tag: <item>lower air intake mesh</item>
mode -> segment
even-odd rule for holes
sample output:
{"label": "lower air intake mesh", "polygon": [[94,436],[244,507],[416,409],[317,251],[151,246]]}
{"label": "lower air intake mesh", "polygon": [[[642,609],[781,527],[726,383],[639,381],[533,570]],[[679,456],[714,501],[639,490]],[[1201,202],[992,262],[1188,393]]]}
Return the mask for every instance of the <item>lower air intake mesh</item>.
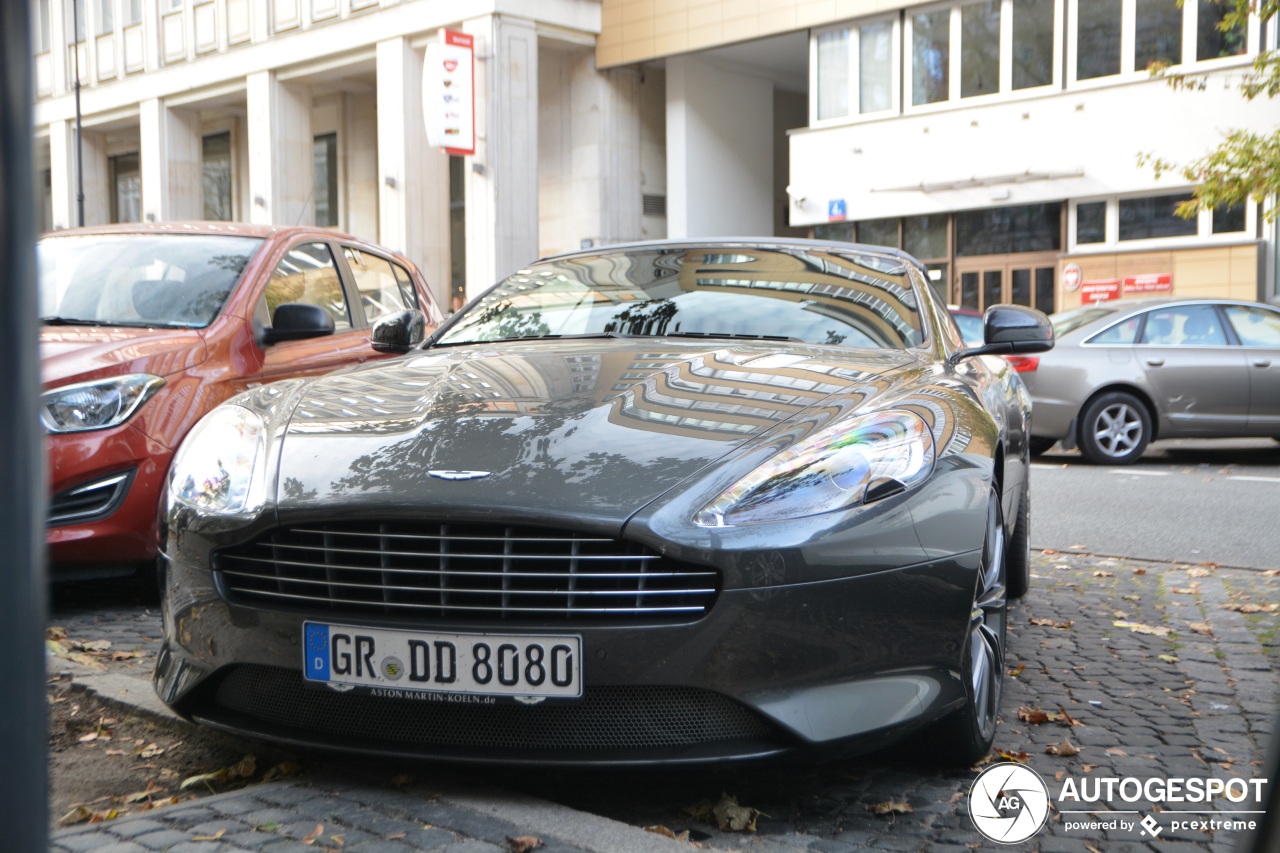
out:
{"label": "lower air intake mesh", "polygon": [[573,704],[548,702],[531,706],[502,702],[485,705],[384,698],[308,688],[297,672],[260,666],[242,666],[232,671],[218,687],[215,702],[223,708],[295,730],[409,745],[588,751],[696,745],[730,740],[768,738],[773,729],[751,710],[718,693],[687,687],[635,686],[586,688],[583,699]]}

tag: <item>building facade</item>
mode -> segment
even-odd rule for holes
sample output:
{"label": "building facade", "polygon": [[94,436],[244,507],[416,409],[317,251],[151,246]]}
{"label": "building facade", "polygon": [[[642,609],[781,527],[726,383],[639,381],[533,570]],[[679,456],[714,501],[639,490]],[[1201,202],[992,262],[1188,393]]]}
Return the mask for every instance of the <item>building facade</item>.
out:
{"label": "building facade", "polygon": [[[1192,190],[1176,170],[1158,174],[1141,157],[1187,162],[1209,150],[1227,127],[1269,132],[1280,122],[1280,101],[1246,101],[1233,90],[1260,51],[1277,45],[1276,21],[1222,31],[1222,5],[1206,0],[1007,0],[912,3],[864,0],[35,0],[36,147],[44,227],[63,228],[84,222],[202,218],[331,225],[404,251],[422,266],[445,305],[475,293],[541,254],[648,237],[810,235],[900,246],[924,260],[948,301],[978,308],[1009,301],[1057,311],[1092,299],[1160,292],[1276,301],[1277,230],[1264,216],[1273,199],[1182,219],[1172,211]],[[448,157],[427,145],[423,119],[423,53],[445,28],[470,34],[476,44],[476,154]],[[1189,76],[1180,90],[1150,75],[1153,62]]]}

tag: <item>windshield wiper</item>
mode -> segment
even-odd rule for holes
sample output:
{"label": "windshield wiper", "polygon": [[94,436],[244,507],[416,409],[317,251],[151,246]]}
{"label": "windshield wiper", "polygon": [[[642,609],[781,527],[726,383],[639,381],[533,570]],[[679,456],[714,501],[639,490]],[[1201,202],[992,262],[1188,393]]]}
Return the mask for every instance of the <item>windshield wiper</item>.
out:
{"label": "windshield wiper", "polygon": [[60,317],[61,316],[47,316],[39,318],[42,324],[52,326],[65,326],[74,325],[93,326],[104,325],[102,321],[85,319]]}
{"label": "windshield wiper", "polygon": [[806,343],[802,338],[786,336],[740,333],[710,332],[678,331],[663,334],[658,336],[672,337],[717,338],[775,341],[783,342]]}

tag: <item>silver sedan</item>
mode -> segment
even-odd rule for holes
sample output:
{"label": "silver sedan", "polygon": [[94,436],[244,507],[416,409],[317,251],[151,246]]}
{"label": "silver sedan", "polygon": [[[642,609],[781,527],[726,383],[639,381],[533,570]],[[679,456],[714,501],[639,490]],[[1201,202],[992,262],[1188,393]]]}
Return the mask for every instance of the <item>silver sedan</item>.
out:
{"label": "silver sedan", "polygon": [[1078,308],[1052,316],[1057,342],[1056,349],[1017,365],[1033,399],[1032,452],[1044,452],[1059,441],[1067,449],[1078,446],[1084,458],[1094,463],[1125,464],[1137,461],[1151,440],[1168,438],[1273,436],[1280,440],[1280,310],[1259,303],[1206,299],[1145,298],[1116,300]]}

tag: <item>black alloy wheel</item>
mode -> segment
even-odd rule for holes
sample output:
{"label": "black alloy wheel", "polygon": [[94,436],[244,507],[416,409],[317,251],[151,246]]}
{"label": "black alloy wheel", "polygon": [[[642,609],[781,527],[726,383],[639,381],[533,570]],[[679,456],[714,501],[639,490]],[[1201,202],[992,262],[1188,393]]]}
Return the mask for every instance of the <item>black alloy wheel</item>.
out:
{"label": "black alloy wheel", "polygon": [[1101,395],[1088,403],[1080,419],[1078,445],[1084,458],[1094,464],[1130,464],[1139,459],[1152,438],[1152,420],[1146,406],[1134,395],[1121,391],[1113,391]]}

